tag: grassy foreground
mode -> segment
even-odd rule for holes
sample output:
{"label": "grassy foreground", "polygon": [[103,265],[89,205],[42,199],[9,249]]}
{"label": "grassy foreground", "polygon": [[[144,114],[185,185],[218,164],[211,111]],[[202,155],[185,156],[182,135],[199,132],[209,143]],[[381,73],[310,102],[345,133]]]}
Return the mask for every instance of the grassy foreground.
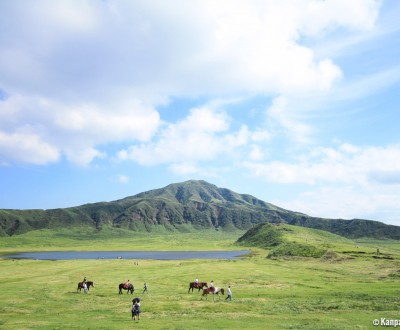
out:
{"label": "grassy foreground", "polygon": [[[398,308],[400,300],[400,252],[398,243],[388,241],[381,245],[381,256],[376,256],[371,252],[378,242],[363,241],[357,248],[352,244],[340,243],[340,250],[347,253],[334,254],[329,258],[290,258],[266,259],[267,251],[255,249],[251,257],[241,260],[193,260],[171,261],[141,260],[118,260],[82,260],[60,261],[19,260],[0,259],[0,328],[5,329],[235,329],[373,329],[373,319],[399,319]],[[156,235],[150,241],[155,249],[184,250],[242,249],[232,244],[236,234],[216,236],[186,235],[175,234],[171,235]],[[210,298],[201,300],[200,292],[188,293],[188,283],[197,277],[202,281],[214,280],[217,286],[225,288],[231,284],[233,295],[232,302]],[[121,247],[114,238],[81,243],[86,249],[111,250],[115,248],[148,249],[152,246],[142,236],[136,241],[132,238],[121,238]],[[46,243],[31,236],[24,236],[30,250],[37,249],[43,250],[43,245],[52,244],[58,248],[73,249],[74,245],[68,246],[69,239],[48,239]],[[2,252],[28,250],[24,244],[18,245],[16,236],[13,240],[0,238],[0,248]],[[131,299],[137,296],[142,297],[142,313],[140,321],[132,321],[130,315]],[[76,291],[77,284],[85,275],[96,283],[87,296]],[[136,286],[135,294],[118,295],[118,284],[128,279]],[[148,282],[149,294],[142,295],[143,282]]]}

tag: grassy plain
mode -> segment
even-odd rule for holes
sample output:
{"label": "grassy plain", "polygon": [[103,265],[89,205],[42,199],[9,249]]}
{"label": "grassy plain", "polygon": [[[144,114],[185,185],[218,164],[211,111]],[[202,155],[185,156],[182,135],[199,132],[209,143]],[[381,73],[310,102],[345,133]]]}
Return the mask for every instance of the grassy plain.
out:
{"label": "grassy plain", "polygon": [[[396,241],[377,241],[363,240],[358,242],[330,239],[322,244],[328,245],[331,253],[322,258],[266,258],[268,251],[260,249],[252,249],[253,253],[247,258],[239,260],[194,260],[170,261],[148,260],[81,260],[53,261],[0,259],[0,328],[5,329],[243,329],[373,329],[373,319],[399,319],[400,287],[400,244]],[[242,249],[232,244],[242,233],[222,233],[218,232],[135,234],[119,231],[104,236],[80,235],[65,231],[37,231],[29,234],[7,238],[0,238],[0,252],[47,250],[202,250]],[[233,298],[231,302],[211,297],[202,300],[199,292],[188,293],[188,283],[197,277],[202,281],[214,280],[217,286],[225,288],[231,284]],[[131,299],[137,296],[142,297],[142,313],[140,321],[132,321],[130,315]],[[76,291],[77,284],[85,275],[96,284],[87,295]],[[135,293],[118,295],[118,284],[128,279],[135,285]],[[143,282],[148,282],[149,294],[142,294]],[[310,240],[309,232],[303,232],[306,241]],[[380,255],[376,254],[376,246],[380,246]]]}

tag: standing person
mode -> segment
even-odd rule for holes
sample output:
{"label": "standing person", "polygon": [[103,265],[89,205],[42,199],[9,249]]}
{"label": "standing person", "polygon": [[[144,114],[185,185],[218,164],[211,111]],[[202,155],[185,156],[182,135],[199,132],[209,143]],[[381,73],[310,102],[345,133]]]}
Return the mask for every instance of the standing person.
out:
{"label": "standing person", "polygon": [[144,284],[143,293],[147,292],[148,294],[148,290],[146,289],[148,289],[147,284],[145,281]]}
{"label": "standing person", "polygon": [[132,319],[135,320],[136,320],[136,316],[139,321],[140,319],[140,303],[137,298],[133,300],[132,311]]}
{"label": "standing person", "polygon": [[84,293],[87,294],[88,292],[88,288],[86,282],[83,283]]}
{"label": "standing person", "polygon": [[232,298],[232,294],[230,286],[228,286],[228,290],[227,297],[226,296],[225,300],[229,299],[231,302]]}

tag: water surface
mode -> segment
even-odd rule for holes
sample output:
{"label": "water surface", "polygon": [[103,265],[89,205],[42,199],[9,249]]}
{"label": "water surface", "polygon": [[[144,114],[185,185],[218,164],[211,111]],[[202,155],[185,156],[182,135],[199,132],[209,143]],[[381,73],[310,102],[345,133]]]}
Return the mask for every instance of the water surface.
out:
{"label": "water surface", "polygon": [[243,257],[243,255],[251,253],[247,250],[238,250],[234,251],[57,251],[35,252],[24,252],[4,255],[3,258],[22,259],[53,260],[71,260],[94,259],[141,259],[164,260],[204,259],[233,259]]}

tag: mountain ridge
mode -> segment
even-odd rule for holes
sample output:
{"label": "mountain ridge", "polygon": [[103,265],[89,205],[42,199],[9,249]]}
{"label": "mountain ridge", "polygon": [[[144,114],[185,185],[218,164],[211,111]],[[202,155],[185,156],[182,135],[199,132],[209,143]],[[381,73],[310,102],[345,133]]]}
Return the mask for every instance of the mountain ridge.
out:
{"label": "mountain ridge", "polygon": [[385,238],[400,239],[400,227],[386,224],[377,221],[360,219],[347,220],[312,217],[302,213],[287,210],[259,199],[249,194],[240,194],[226,188],[221,188],[202,180],[191,180],[179,183],[173,183],[164,187],[143,192],[114,201],[92,203],[74,207],[44,210],[18,210],[0,209],[0,236],[9,236],[21,234],[29,231],[48,228],[53,229],[72,226],[88,226],[101,230],[104,225],[136,231],[152,231],[155,226],[163,226],[169,230],[180,230],[189,224],[195,229],[238,230],[247,230],[261,223],[281,223],[324,230],[350,238],[363,237]]}

